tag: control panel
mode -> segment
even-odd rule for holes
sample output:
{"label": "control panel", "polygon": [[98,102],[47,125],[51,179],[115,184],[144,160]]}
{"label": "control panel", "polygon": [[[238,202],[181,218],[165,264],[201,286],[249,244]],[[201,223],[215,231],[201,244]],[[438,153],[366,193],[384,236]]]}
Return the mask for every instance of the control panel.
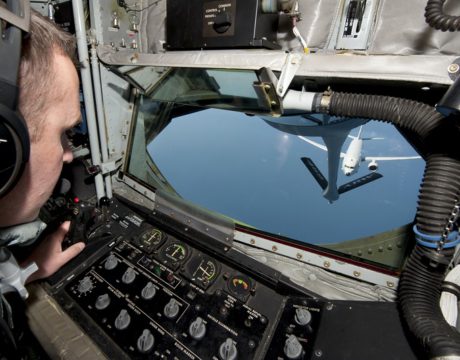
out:
{"label": "control panel", "polygon": [[[154,216],[142,215],[116,200],[109,202],[105,201],[97,207],[80,203],[74,217],[73,232],[67,241],[69,245],[83,237],[87,244],[85,251],[49,280],[49,292],[79,325],[111,359],[203,359],[224,360],[247,359],[337,359],[340,354],[354,344],[342,343],[341,347],[332,346],[347,334],[359,333],[360,329],[353,329],[353,321],[362,318],[365,324],[375,325],[376,316],[381,316],[380,324],[397,335],[393,340],[381,339],[374,346],[393,347],[407,359],[414,358],[402,332],[394,304],[385,305],[383,310],[375,312],[375,303],[359,303],[328,301],[303,291],[273,270],[230,248],[220,252],[216,246],[205,247],[202,242],[184,236],[155,222]],[[378,326],[372,331],[361,325],[363,335],[372,341],[382,333]],[[368,359],[369,353],[356,348],[349,351],[353,359]]]}
{"label": "control panel", "polygon": [[[276,41],[276,30],[278,26],[279,14],[275,13],[265,13],[260,0],[248,0],[244,1],[230,0],[199,0],[192,2],[185,0],[168,0],[167,5],[167,17],[171,20],[166,23],[167,42],[164,47],[168,50],[177,50],[223,48],[259,48],[280,49]],[[177,26],[179,21],[182,26]]]}
{"label": "control panel", "polygon": [[[256,297],[258,291],[253,280],[191,248],[170,236],[155,257],[146,253],[133,244],[123,240],[89,269],[70,282],[66,289],[69,294],[100,327],[132,358],[141,358],[146,354],[183,357],[210,359],[236,359],[238,354],[249,354],[254,357],[263,339],[270,318],[275,316],[282,299],[274,292],[270,295],[276,299],[268,310],[247,305],[248,296]],[[146,238],[143,232],[137,242],[143,243]],[[158,229],[153,228],[145,231],[158,234]]]}

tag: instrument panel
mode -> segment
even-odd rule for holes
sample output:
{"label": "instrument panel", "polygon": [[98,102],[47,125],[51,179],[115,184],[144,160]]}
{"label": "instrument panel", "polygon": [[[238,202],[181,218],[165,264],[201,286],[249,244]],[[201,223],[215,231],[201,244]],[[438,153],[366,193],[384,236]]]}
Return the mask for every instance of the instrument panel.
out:
{"label": "instrument panel", "polygon": [[[156,223],[154,217],[147,219],[118,201],[113,201],[107,208],[89,211],[95,218],[81,217],[91,225],[79,224],[79,234],[86,234],[87,245],[82,253],[49,281],[49,292],[83,330],[110,358],[123,359],[201,359],[224,360],[247,359],[339,359],[354,342],[343,340],[360,330],[352,328],[354,319],[362,318],[365,324],[372,323],[376,326],[375,317],[383,312],[374,312],[375,307],[371,302],[368,307],[356,303],[327,301],[299,288],[275,271],[232,249],[220,252],[213,247],[183,236]],[[415,359],[406,341],[386,336],[384,341],[379,338],[383,327],[389,328],[393,334],[403,334],[394,304],[388,304],[374,331],[366,328],[362,335],[377,343],[368,349],[390,346],[403,355],[402,359]],[[350,351],[351,359],[368,359],[371,355],[361,348]],[[323,346],[326,333],[326,343],[340,340],[341,346]],[[378,354],[375,359],[386,359]]]}
{"label": "instrument panel", "polygon": [[188,275],[183,277],[176,274],[159,261],[153,259],[128,242],[122,240],[104,257],[97,262],[87,271],[75,278],[66,288],[69,295],[110,337],[131,358],[144,358],[148,354],[154,357],[171,356],[179,358],[212,359],[230,359],[239,354],[247,354],[254,358],[268,324],[268,318],[251,307],[231,296],[222,285],[229,281],[220,276],[222,284],[209,293],[204,290],[203,281],[207,275],[201,279],[185,268],[181,272]]}

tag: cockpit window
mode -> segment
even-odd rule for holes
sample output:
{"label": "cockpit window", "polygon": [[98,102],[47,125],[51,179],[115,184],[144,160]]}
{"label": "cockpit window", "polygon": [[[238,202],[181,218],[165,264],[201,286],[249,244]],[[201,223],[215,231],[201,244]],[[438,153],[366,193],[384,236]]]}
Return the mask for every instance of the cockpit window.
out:
{"label": "cockpit window", "polygon": [[[203,207],[231,218],[238,224],[304,243],[312,244],[394,268],[400,268],[405,255],[407,233],[415,214],[418,190],[425,163],[397,129],[388,124],[360,119],[326,118],[316,114],[288,116],[279,118],[262,115],[250,115],[246,111],[249,104],[255,109],[257,105],[256,95],[250,91],[251,75],[240,81],[242,93],[229,78],[237,76],[234,71],[206,70],[209,77],[200,84],[188,84],[188,93],[178,86],[176,77],[166,81],[166,77],[152,88],[152,92],[140,95],[133,127],[129,161],[125,172],[155,189],[160,188]],[[348,168],[349,176],[344,173],[342,163],[347,154],[360,160],[355,167]],[[195,74],[196,69],[190,69],[189,74]],[[173,94],[175,89],[178,93],[175,101]]]}

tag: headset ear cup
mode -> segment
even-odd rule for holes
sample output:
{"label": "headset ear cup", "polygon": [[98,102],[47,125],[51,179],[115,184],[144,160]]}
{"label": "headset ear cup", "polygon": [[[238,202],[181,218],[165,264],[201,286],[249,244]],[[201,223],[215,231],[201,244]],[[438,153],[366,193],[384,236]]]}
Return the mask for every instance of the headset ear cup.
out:
{"label": "headset ear cup", "polygon": [[24,120],[20,115],[0,103],[0,197],[3,196],[16,184],[23,172],[25,165],[29,158],[30,150],[30,141],[27,127]]}

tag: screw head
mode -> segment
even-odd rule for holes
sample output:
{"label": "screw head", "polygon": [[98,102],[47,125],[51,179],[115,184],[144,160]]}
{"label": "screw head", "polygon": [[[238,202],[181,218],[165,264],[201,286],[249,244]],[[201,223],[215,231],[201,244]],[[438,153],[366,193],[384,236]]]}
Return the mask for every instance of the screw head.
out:
{"label": "screw head", "polygon": [[455,74],[456,73],[460,70],[460,66],[458,64],[454,63],[452,64],[450,64],[448,68],[448,72],[451,74]]}
{"label": "screw head", "polygon": [[319,349],[318,349],[314,351],[315,356],[317,357],[321,357],[322,355],[322,351]]}

